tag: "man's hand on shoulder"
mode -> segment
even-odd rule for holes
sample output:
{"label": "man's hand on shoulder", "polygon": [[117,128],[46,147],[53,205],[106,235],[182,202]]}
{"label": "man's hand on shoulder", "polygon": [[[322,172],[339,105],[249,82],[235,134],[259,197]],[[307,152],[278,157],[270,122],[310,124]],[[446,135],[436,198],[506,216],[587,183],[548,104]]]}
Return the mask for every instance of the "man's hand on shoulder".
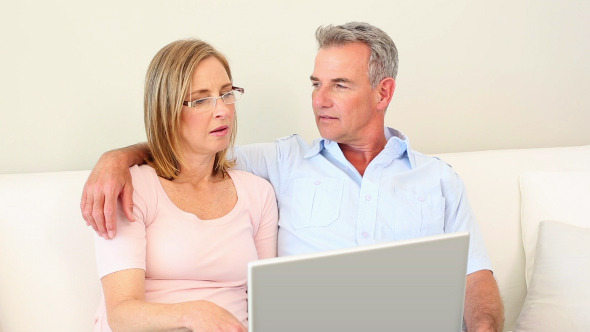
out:
{"label": "man's hand on shoulder", "polygon": [[109,151],[102,155],[90,174],[84,186],[80,206],[82,214],[88,226],[90,226],[96,231],[98,235],[108,239],[113,238],[116,234],[116,223],[117,199],[121,196],[122,207],[124,214],[130,221],[134,221],[133,212],[133,204],[132,197],[133,189],[131,176],[129,171],[129,167],[137,163],[146,148],[145,145],[139,145],[117,150]]}

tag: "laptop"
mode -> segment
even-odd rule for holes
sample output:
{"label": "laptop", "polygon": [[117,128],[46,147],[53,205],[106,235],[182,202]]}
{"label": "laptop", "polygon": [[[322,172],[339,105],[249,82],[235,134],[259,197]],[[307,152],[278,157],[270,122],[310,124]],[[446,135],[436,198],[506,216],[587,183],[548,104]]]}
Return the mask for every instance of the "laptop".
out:
{"label": "laptop", "polygon": [[465,232],[445,234],[387,243],[308,254],[280,257],[251,262],[248,266],[248,304],[250,332],[292,332],[367,331],[460,332],[462,327],[469,234]]}

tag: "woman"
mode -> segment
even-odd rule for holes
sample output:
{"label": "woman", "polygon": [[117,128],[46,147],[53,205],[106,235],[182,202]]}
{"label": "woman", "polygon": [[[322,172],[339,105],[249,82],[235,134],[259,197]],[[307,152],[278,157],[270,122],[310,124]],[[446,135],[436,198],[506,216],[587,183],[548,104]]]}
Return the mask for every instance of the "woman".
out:
{"label": "woman", "polygon": [[208,44],[199,40],[180,40],[167,45],[158,52],[150,64],[146,77],[144,103],[145,127],[152,158],[147,165],[132,167],[134,212],[135,222],[128,222],[122,211],[118,211],[118,235],[112,241],[96,237],[97,265],[103,288],[104,300],[97,314],[95,331],[131,331],[190,330],[199,331],[220,330],[245,331],[247,322],[247,262],[276,256],[277,228],[277,208],[273,190],[268,182],[248,173],[228,169],[234,164],[226,159],[226,152],[232,147],[236,130],[235,102],[244,90],[233,86],[230,69],[226,58]]}

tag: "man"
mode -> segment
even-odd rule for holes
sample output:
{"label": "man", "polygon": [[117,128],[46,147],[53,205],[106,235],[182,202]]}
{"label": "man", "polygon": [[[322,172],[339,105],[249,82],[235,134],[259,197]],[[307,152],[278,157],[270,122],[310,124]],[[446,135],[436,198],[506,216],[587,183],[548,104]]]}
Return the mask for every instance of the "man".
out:
{"label": "man", "polygon": [[[309,145],[296,135],[278,139],[274,143],[245,146],[236,150],[238,167],[268,179],[274,187],[279,205],[279,255],[298,254],[459,231],[471,232],[464,318],[469,331],[501,331],[503,323],[502,303],[477,223],[472,214],[462,181],[448,165],[436,159],[411,150],[407,138],[398,131],[384,126],[385,113],[393,95],[397,70],[397,50],[392,40],[382,30],[365,23],[352,22],[341,26],[321,27],[315,32],[319,47],[311,80],[313,88],[312,103],[317,126],[322,137]],[[128,167],[143,160],[147,154],[145,146],[137,146],[105,154],[94,169],[84,189],[81,206],[85,219],[98,233],[113,238],[115,229],[114,212],[117,198],[120,194],[127,216],[131,217],[132,203]]]}

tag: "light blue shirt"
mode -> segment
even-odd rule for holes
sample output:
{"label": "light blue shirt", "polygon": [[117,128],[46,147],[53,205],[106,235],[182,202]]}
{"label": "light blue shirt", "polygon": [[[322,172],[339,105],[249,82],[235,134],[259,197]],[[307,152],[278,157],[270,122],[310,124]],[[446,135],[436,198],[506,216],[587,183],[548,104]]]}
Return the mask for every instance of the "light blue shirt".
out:
{"label": "light blue shirt", "polygon": [[310,145],[297,135],[277,139],[274,143],[253,144],[236,148],[237,168],[251,172],[270,181],[275,190],[279,208],[278,256],[308,253],[453,232],[467,231],[471,234],[467,274],[484,269],[492,269],[480,231],[467,199],[463,182],[450,166],[436,158],[411,150],[407,138],[400,132],[391,128],[385,128],[385,135],[388,141],[383,151],[372,160],[362,176],[344,156],[337,143],[326,139],[317,139]]}

